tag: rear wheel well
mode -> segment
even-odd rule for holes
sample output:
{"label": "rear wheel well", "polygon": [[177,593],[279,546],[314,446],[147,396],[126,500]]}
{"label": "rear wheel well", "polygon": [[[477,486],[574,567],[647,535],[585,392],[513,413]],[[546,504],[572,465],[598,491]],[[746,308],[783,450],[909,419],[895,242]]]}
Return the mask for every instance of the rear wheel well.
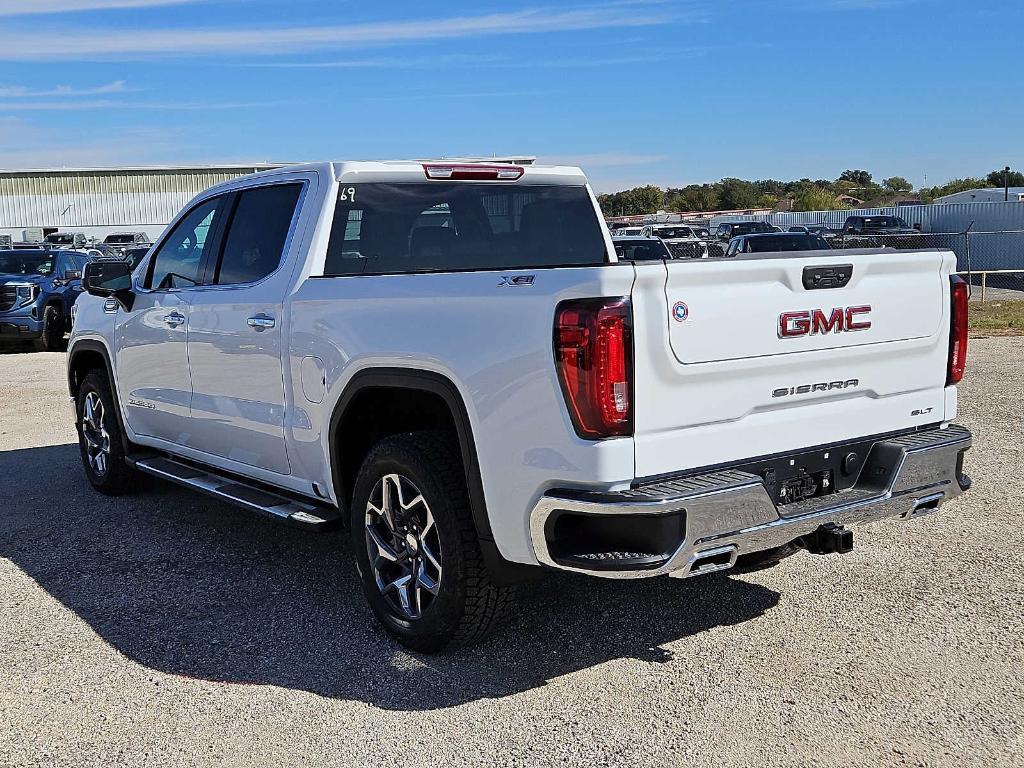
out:
{"label": "rear wheel well", "polygon": [[339,499],[346,508],[350,505],[356,476],[365,458],[376,444],[386,437],[414,431],[433,430],[447,434],[458,446],[459,437],[453,413],[443,396],[427,390],[388,386],[370,386],[362,389],[347,403],[332,437],[337,458],[336,482]]}

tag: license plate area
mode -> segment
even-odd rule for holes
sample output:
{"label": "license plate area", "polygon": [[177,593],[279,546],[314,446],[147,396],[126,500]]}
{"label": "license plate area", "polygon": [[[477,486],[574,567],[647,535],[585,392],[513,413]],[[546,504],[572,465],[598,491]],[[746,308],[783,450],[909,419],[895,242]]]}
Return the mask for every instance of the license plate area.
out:
{"label": "license plate area", "polygon": [[773,471],[768,469],[764,474],[766,485],[770,484],[769,479],[778,486],[777,505],[784,505],[830,494],[835,491],[834,474],[833,470],[827,469],[818,472],[810,473],[802,470],[793,476],[781,481],[771,478]]}
{"label": "license plate area", "polygon": [[743,465],[737,468],[761,477],[770,498],[779,508],[780,513],[785,517],[787,507],[807,499],[821,497],[848,490],[856,484],[873,445],[877,442],[877,438],[824,447],[799,453],[768,458]]}

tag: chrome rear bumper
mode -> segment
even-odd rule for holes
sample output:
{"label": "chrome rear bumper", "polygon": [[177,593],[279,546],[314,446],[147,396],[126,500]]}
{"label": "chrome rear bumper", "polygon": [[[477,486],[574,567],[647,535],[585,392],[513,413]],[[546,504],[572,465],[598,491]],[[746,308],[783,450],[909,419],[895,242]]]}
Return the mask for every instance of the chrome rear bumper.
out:
{"label": "chrome rear bumper", "polygon": [[[759,476],[738,470],[721,470],[617,492],[554,490],[542,497],[531,513],[531,536],[538,562],[554,568],[608,578],[641,578],[667,574],[681,578],[731,568],[738,556],[788,544],[830,523],[842,526],[897,516],[910,518],[931,512],[969,487],[969,478],[962,474],[962,454],[971,446],[971,433],[960,425],[945,427],[878,441],[874,444],[854,488],[777,508]],[[580,564],[578,557],[564,558],[551,553],[552,522],[565,513],[580,516],[636,515],[645,516],[673,516],[680,520],[679,537],[667,551],[626,568],[617,567],[615,557],[596,556],[592,564]]]}

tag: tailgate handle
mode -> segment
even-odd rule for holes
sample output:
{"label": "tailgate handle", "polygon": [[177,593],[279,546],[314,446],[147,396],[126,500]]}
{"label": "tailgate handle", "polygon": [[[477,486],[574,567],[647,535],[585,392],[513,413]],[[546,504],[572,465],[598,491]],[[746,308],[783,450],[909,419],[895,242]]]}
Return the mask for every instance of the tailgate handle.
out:
{"label": "tailgate handle", "polygon": [[853,264],[840,264],[838,265],[808,266],[803,269],[803,287],[808,290],[814,290],[846,287],[852,276]]}

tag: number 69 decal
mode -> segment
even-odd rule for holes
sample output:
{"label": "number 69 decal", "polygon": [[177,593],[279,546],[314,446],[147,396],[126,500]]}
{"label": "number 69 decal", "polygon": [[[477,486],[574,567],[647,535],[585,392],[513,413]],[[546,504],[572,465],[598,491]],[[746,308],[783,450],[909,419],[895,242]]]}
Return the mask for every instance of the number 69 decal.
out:
{"label": "number 69 decal", "polygon": [[339,201],[348,201],[355,202],[356,188],[354,187],[348,187],[346,188],[342,188],[339,195]]}

